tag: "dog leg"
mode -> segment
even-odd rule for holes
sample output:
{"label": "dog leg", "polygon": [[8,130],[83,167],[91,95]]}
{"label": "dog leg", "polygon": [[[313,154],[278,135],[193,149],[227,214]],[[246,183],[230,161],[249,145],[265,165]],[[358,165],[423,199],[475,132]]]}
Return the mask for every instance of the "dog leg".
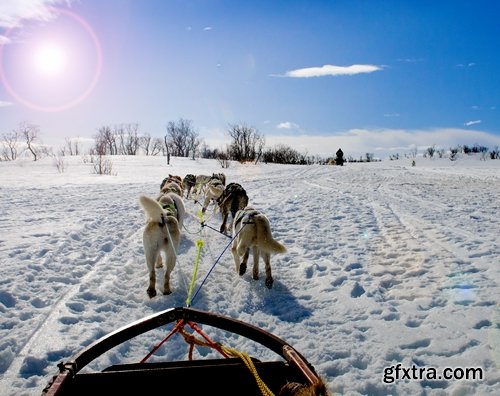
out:
{"label": "dog leg", "polygon": [[228,216],[228,212],[224,212],[223,214],[223,218],[222,223],[220,228],[220,232],[225,234],[226,232],[226,224]]}
{"label": "dog leg", "polygon": [[151,298],[155,297],[157,293],[155,288],[156,282],[156,275],[154,269],[153,270],[149,272],[149,285],[147,291],[148,296]]}
{"label": "dog leg", "polygon": [[202,211],[203,215],[205,213],[208,206],[210,202],[211,198],[207,196],[204,201],[203,208],[202,206]]}
{"label": "dog leg", "polygon": [[166,295],[171,294],[172,292],[170,288],[170,276],[175,266],[176,262],[176,258],[175,254],[171,248],[170,248],[166,254],[167,255],[166,260],[165,272],[164,277],[164,289],[163,294]]}
{"label": "dog leg", "polygon": [[157,260],[160,255],[159,253],[146,237],[143,238],[143,243],[145,255],[146,263],[148,269],[149,275],[149,284],[147,289],[147,293],[150,298],[156,297],[156,288],[155,290],[156,281],[155,264]]}
{"label": "dog leg", "polygon": [[253,257],[253,278],[254,280],[258,280],[259,278],[259,261],[260,253],[258,247],[254,246],[252,251]]}
{"label": "dog leg", "polygon": [[233,259],[235,264],[236,272],[239,273],[240,269],[240,258],[237,252],[237,241],[236,238],[233,242],[231,249],[232,255],[233,255]]}
{"label": "dog leg", "polygon": [[247,248],[243,256],[242,263],[240,264],[239,273],[240,276],[244,275],[247,269],[247,263],[249,256],[250,250],[251,249]]}
{"label": "dog leg", "polygon": [[271,253],[265,252],[263,254],[263,258],[265,263],[265,267],[266,277],[265,284],[267,288],[271,289],[273,285],[274,280],[273,280],[270,262]]}

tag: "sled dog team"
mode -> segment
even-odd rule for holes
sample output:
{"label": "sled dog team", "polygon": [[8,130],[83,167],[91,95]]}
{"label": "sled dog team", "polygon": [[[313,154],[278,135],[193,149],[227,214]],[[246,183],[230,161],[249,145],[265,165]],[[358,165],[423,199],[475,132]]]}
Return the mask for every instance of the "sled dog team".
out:
{"label": "sled dog team", "polygon": [[[163,289],[163,294],[171,294],[170,276],[175,266],[181,238],[183,223],[186,213],[184,202],[184,193],[186,199],[193,198],[194,202],[198,203],[198,197],[204,195],[202,211],[204,214],[212,201],[220,211],[222,218],[220,233],[227,233],[231,230],[233,239],[231,250],[237,273],[241,275],[245,274],[249,256],[251,250],[253,257],[253,279],[257,280],[259,276],[259,257],[264,260],[266,277],[265,284],[268,288],[272,288],[273,280],[270,262],[271,253],[285,253],[287,248],[273,238],[270,223],[266,215],[250,206],[248,196],[245,189],[238,183],[230,183],[226,185],[226,176],[222,173],[213,173],[212,176],[188,174],[183,178],[171,174],[162,181],[159,195],[155,198],[144,195],[139,196],[139,202],[146,215],[146,223],[143,233],[143,243],[146,262],[149,273],[149,284],[146,292],[150,298],[156,296],[156,268],[162,268],[162,251],[165,257],[165,267]],[[232,219],[232,225],[228,226],[229,214]]]}

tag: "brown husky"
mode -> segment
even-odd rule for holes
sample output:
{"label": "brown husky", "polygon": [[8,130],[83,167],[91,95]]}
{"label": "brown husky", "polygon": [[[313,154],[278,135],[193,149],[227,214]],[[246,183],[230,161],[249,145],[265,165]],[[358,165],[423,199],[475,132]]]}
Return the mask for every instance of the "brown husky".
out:
{"label": "brown husky", "polygon": [[146,262],[149,273],[149,285],[147,291],[149,298],[156,296],[156,278],[155,267],[162,267],[161,252],[164,252],[166,259],[163,294],[170,294],[170,275],[175,266],[176,260],[176,256],[180,243],[182,222],[185,211],[182,199],[175,194],[166,194],[160,197],[160,202],[142,194],[139,199],[141,205],[147,217],[147,222],[143,232],[143,243]]}
{"label": "brown husky", "polygon": [[[233,224],[233,237],[235,238],[232,245],[232,252],[237,272],[242,275],[246,272],[250,249],[252,247],[253,263],[253,279],[259,279],[259,257],[262,257],[265,264],[265,268],[266,278],[265,283],[268,288],[272,288],[273,282],[270,260],[271,253],[285,253],[287,248],[273,238],[269,220],[264,214],[248,206],[246,208],[237,212]],[[240,257],[242,260],[240,264]]]}

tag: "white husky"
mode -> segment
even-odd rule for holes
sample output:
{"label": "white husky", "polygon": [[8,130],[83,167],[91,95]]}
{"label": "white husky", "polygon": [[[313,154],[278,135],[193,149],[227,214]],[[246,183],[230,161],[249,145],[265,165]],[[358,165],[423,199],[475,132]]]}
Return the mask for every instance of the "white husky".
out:
{"label": "white husky", "polygon": [[181,229],[185,212],[184,205],[180,197],[173,193],[169,193],[161,196],[158,201],[142,194],[139,199],[141,205],[146,215],[147,219],[146,225],[143,232],[143,243],[146,262],[149,273],[149,285],[147,291],[149,298],[156,296],[156,278],[155,267],[162,267],[161,251],[167,256],[165,262],[164,289],[163,294],[170,294],[170,275],[174,268],[176,263],[176,257],[180,243],[181,233]]}
{"label": "white husky", "polygon": [[[273,238],[269,220],[264,214],[248,206],[243,210],[239,210],[236,214],[233,224],[233,237],[235,237],[232,247],[232,252],[237,272],[242,275],[246,272],[250,249],[252,247],[253,261],[253,279],[259,279],[259,257],[262,256],[265,264],[266,279],[265,283],[268,288],[272,288],[273,281],[270,263],[270,257],[271,253],[285,253],[287,248]],[[240,257],[242,260],[240,264]]]}
{"label": "white husky", "polygon": [[[206,184],[205,195],[205,199],[203,204],[202,213],[205,213],[212,200],[217,204],[217,199],[221,196],[224,191],[225,187],[221,180],[217,178],[213,178]],[[217,209],[217,205],[215,205],[215,209]]]}

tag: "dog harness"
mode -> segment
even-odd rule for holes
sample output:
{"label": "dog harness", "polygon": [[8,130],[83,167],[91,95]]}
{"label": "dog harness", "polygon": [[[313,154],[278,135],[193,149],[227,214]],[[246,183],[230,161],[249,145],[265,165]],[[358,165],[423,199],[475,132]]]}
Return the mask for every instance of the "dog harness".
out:
{"label": "dog harness", "polygon": [[244,217],[248,217],[248,220],[242,224],[252,224],[255,222],[251,221],[253,217],[259,214],[260,213],[256,210],[241,210],[237,215],[234,224],[235,227],[242,221]]}
{"label": "dog harness", "polygon": [[177,207],[175,203],[175,201],[172,202],[174,203],[167,203],[161,206],[166,213],[162,214],[161,216],[161,220],[162,220],[160,224],[163,228],[164,227],[166,226],[166,222],[165,215],[168,216],[178,217],[176,216],[178,212]]}
{"label": "dog harness", "polygon": [[242,186],[240,184],[236,183],[231,183],[227,185],[224,191],[221,195],[217,200],[217,203],[221,204],[220,203],[222,202],[235,191],[238,190],[243,190]]}

